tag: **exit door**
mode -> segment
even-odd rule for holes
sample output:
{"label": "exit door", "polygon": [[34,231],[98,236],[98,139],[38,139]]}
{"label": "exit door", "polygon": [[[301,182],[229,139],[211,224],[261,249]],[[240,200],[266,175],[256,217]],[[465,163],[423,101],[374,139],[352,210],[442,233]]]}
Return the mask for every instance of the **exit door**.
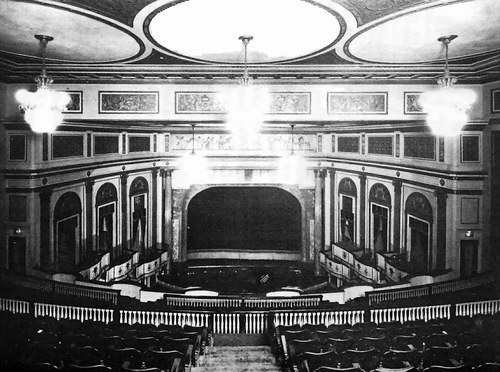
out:
{"label": "exit door", "polygon": [[460,249],[461,254],[460,255],[460,278],[469,277],[477,274],[478,270],[478,250],[479,240],[461,240]]}
{"label": "exit door", "polygon": [[8,269],[12,272],[21,274],[25,274],[25,266],[26,244],[26,237],[9,237],[8,242]]}

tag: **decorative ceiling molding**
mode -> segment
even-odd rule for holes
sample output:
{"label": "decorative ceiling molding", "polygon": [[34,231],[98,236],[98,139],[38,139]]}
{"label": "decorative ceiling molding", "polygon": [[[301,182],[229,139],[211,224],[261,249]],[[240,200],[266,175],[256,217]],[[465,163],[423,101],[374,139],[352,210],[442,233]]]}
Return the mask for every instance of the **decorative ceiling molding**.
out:
{"label": "decorative ceiling molding", "polygon": [[[285,84],[346,83],[433,84],[442,73],[442,53],[435,39],[449,32],[461,31],[450,59],[451,72],[462,84],[481,84],[500,80],[500,47],[496,39],[500,37],[500,24],[493,19],[500,11],[500,2],[492,0],[307,0],[307,2],[329,12],[340,23],[339,33],[330,35],[330,44],[311,53],[264,63],[249,63],[249,70],[256,84],[281,83]],[[182,5],[194,0],[11,0],[0,2],[0,10],[5,20],[0,30],[0,83],[31,83],[40,71],[40,60],[37,45],[32,36],[36,33],[52,34],[55,38],[48,55],[48,72],[57,83],[127,83],[170,82],[190,84],[217,84],[235,80],[242,74],[242,66],[239,61],[215,63],[174,52],[159,44],[148,36],[149,20],[163,9]],[[392,23],[401,25],[396,35],[381,36]],[[314,25],[313,20],[305,19],[296,27],[305,29]],[[193,33],[203,39],[205,35],[204,30],[192,29],[178,31]],[[430,25],[424,22],[429,14],[440,17]],[[465,15],[460,13],[460,9],[474,9]],[[408,50],[402,50],[402,41],[408,42]],[[417,23],[406,20],[421,19]],[[432,33],[444,31],[437,36]]]}

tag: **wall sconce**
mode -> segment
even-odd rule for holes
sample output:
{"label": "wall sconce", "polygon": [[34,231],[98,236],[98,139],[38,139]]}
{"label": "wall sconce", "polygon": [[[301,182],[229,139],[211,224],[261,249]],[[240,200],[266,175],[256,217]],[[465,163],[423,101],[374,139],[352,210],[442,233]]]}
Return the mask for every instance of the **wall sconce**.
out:
{"label": "wall sconce", "polygon": [[465,237],[469,238],[473,238],[474,236],[474,232],[471,230],[467,230],[465,233]]}

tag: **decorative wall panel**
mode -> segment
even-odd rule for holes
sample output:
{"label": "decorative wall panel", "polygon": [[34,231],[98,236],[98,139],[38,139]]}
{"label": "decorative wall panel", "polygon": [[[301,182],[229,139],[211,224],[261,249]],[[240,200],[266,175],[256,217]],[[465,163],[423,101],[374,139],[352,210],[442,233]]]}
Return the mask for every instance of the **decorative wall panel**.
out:
{"label": "decorative wall panel", "polygon": [[359,153],[360,149],[360,140],[359,136],[338,136],[338,152]]}
{"label": "decorative wall panel", "polygon": [[52,135],[52,158],[54,159],[58,158],[77,157],[84,157],[84,135]]}
{"label": "decorative wall panel", "polygon": [[274,114],[311,114],[311,96],[310,92],[271,92],[270,95],[269,109],[269,113]]}
{"label": "decorative wall panel", "polygon": [[465,197],[461,199],[461,224],[475,224],[479,223],[479,198],[465,198]]}
{"label": "decorative wall panel", "polygon": [[439,160],[440,162],[444,162],[445,158],[445,143],[443,135],[438,137],[439,155]]}
{"label": "decorative wall panel", "polygon": [[175,92],[175,112],[178,114],[198,114],[196,113],[215,114],[224,113],[224,108],[222,104],[221,97],[219,92]]}
{"label": "decorative wall panel", "polygon": [[348,93],[328,92],[328,114],[387,114],[387,92],[367,93],[360,92],[352,93]]}
{"label": "decorative wall panel", "polygon": [[96,135],[94,138],[94,154],[97,155],[108,154],[119,153],[119,137],[115,135]]}
{"label": "decorative wall panel", "polygon": [[63,113],[82,113],[83,111],[82,101],[83,99],[83,92],[81,91],[66,91],[66,93],[68,93],[70,97],[70,103],[67,105],[65,110],[63,110]]}
{"label": "decorative wall panel", "polygon": [[[231,135],[225,134],[200,134],[195,137],[195,150],[231,150],[236,149],[236,144],[234,139]],[[267,134],[261,134],[259,136],[255,150],[287,151],[291,150],[291,141],[289,135]],[[317,135],[311,134],[296,134],[294,138],[294,150],[303,151],[318,151],[318,139]],[[191,135],[171,135],[171,150],[190,150],[192,147],[192,139]]]}
{"label": "decorative wall panel", "polygon": [[164,137],[164,150],[165,152],[169,152],[170,150],[170,136],[169,134],[165,134]]}
{"label": "decorative wall panel", "polygon": [[99,113],[158,113],[159,111],[158,105],[159,97],[159,92],[109,92],[99,91]]}
{"label": "decorative wall panel", "polygon": [[480,162],[480,135],[461,135],[461,162]]}
{"label": "decorative wall panel", "polygon": [[494,89],[496,90],[491,90],[491,112],[494,113],[500,113],[500,89]]}
{"label": "decorative wall panel", "polygon": [[25,222],[27,219],[27,199],[25,196],[17,195],[10,195],[9,198],[9,222]]}
{"label": "decorative wall panel", "polygon": [[393,136],[369,136],[368,139],[368,154],[389,155],[393,155]]}
{"label": "decorative wall panel", "polygon": [[129,145],[129,153],[134,152],[144,152],[151,151],[151,140],[149,136],[130,136],[128,137]]}
{"label": "decorative wall panel", "polygon": [[8,138],[9,138],[9,161],[27,161],[27,156],[26,135],[24,134],[10,134]]}
{"label": "decorative wall panel", "polygon": [[417,158],[421,159],[436,160],[436,145],[434,136],[424,135],[420,135],[416,136],[404,136],[404,157]]}
{"label": "decorative wall panel", "polygon": [[423,114],[425,113],[419,101],[421,94],[421,92],[405,92],[404,95],[404,114]]}

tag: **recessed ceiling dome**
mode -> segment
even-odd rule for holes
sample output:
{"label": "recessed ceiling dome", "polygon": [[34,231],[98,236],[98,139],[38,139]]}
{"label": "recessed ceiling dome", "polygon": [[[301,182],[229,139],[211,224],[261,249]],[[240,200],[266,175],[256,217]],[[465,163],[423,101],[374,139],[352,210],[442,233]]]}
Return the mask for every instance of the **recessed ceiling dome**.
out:
{"label": "recessed ceiling dome", "polygon": [[450,51],[450,58],[461,57],[488,52],[500,49],[500,34],[496,20],[500,19],[500,9],[498,0],[478,0],[444,4],[425,8],[417,12],[411,11],[397,18],[391,17],[371,25],[354,36],[348,44],[348,51],[354,57],[365,61],[387,63],[415,63],[426,62],[443,59],[443,46],[435,41],[441,36],[455,34],[460,35],[453,43],[453,47]]}
{"label": "recessed ceiling dome", "polygon": [[0,11],[2,22],[0,22],[0,50],[9,53],[40,57],[40,45],[34,38],[35,34],[53,35],[54,39],[47,50],[47,58],[66,62],[97,63],[121,61],[133,58],[141,52],[141,46],[136,38],[117,23],[105,22],[99,18],[73,9],[66,9],[57,5],[47,5],[37,2],[0,1]]}
{"label": "recessed ceiling dome", "polygon": [[248,63],[274,62],[292,59],[308,55],[326,48],[337,40],[342,29],[336,14],[312,3],[300,0],[189,0],[168,7],[152,16],[149,25],[149,35],[159,47],[182,56],[207,61],[229,63],[243,63],[243,56],[239,35],[252,35],[253,39],[249,46]]}

